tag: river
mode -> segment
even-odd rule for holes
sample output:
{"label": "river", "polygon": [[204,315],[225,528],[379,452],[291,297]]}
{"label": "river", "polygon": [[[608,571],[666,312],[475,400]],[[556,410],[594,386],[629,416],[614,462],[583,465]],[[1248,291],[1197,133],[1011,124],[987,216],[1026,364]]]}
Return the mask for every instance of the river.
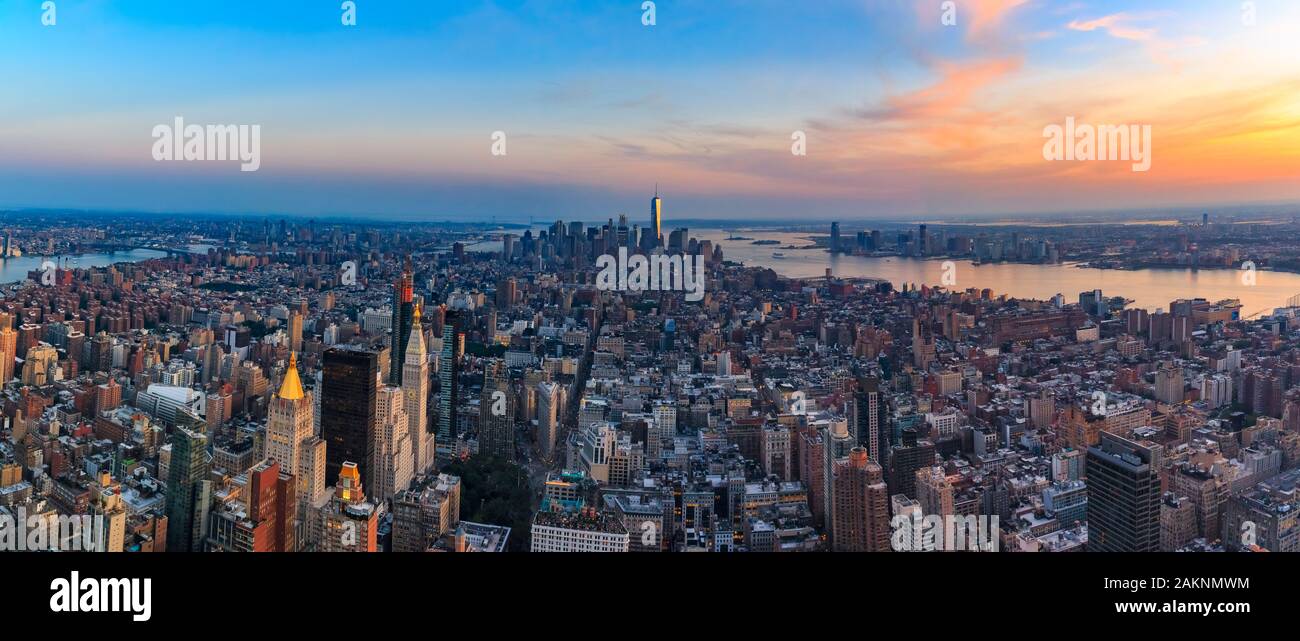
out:
{"label": "river", "polygon": [[[1168,310],[1170,301],[1180,298],[1204,298],[1212,302],[1229,298],[1241,300],[1243,317],[1286,305],[1287,299],[1300,293],[1300,274],[1264,271],[1257,272],[1254,286],[1245,285],[1240,271],[1227,269],[1171,269],[1105,270],[1071,266],[1006,263],[973,265],[970,260],[954,259],[956,286],[949,289],[988,288],[996,294],[1024,298],[1048,299],[1060,292],[1068,302],[1078,302],[1079,292],[1101,289],[1106,296],[1122,296],[1134,301],[1133,307]],[[828,266],[837,277],[864,277],[888,280],[898,287],[904,283],[940,285],[944,261],[894,257],[878,258],[838,254],[833,256],[823,249],[786,249],[782,247],[811,245],[810,234],[749,230],[735,231],[736,235],[757,240],[779,240],[781,245],[754,245],[751,240],[727,240],[727,231],[700,228],[690,232],[693,237],[723,245],[724,258],[751,266],[769,267],[784,277],[823,277]],[[781,253],[785,258],[774,258],[773,253]]]}
{"label": "river", "polygon": [[0,258],[0,283],[6,284],[25,280],[28,276],[28,272],[39,270],[41,265],[47,260],[55,262],[60,268],[82,268],[101,267],[122,262],[140,262],[146,260],[165,257],[166,253],[161,251],[139,248],[128,251],[120,251],[108,253],[94,253],[74,255],[45,256],[31,255],[18,257]]}

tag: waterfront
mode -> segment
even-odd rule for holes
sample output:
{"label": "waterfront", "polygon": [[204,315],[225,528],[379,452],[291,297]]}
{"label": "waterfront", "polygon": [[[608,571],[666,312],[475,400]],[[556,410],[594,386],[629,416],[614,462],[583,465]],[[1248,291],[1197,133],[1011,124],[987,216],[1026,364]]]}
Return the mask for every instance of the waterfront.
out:
{"label": "waterfront", "polygon": [[137,248],[129,251],[121,251],[105,253],[93,253],[73,255],[46,256],[32,255],[0,259],[0,283],[6,284],[26,280],[29,272],[38,270],[45,261],[53,261],[61,268],[80,268],[101,267],[122,262],[137,262],[167,256],[165,252],[154,250]]}
{"label": "waterfront", "polygon": [[[1024,298],[1047,299],[1060,292],[1070,302],[1078,302],[1079,292],[1101,289],[1106,296],[1121,296],[1134,300],[1133,306],[1149,309],[1168,308],[1170,301],[1180,298],[1204,298],[1211,301],[1233,298],[1241,300],[1243,317],[1285,305],[1288,298],[1300,293],[1300,273],[1257,271],[1255,286],[1244,286],[1241,271],[1226,269],[1175,269],[1105,270],[1054,264],[1050,265],[1007,263],[973,265],[970,260],[954,259],[957,289],[990,288],[995,293]],[[820,277],[829,266],[836,277],[882,278],[900,287],[905,283],[936,286],[941,283],[943,260],[925,260],[897,257],[872,257],[830,254],[823,249],[788,249],[812,244],[814,234],[741,230],[735,232],[752,240],[726,240],[727,232],[715,229],[691,230],[692,236],[722,245],[725,259],[753,266],[769,267],[785,277]],[[753,245],[754,240],[779,240],[780,245]],[[774,258],[773,253],[782,253],[784,258]]]}

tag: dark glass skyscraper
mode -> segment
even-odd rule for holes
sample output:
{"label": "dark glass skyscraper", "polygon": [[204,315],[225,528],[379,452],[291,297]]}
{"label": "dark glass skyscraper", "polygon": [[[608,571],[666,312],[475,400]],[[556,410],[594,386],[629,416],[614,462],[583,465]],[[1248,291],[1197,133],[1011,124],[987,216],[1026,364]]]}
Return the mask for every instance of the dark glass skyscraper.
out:
{"label": "dark glass skyscraper", "polygon": [[202,551],[202,541],[206,535],[207,519],[211,493],[211,483],[208,479],[210,465],[207,458],[207,435],[178,424],[171,437],[172,450],[168,473],[166,501],[168,526],[167,533],[167,551],[197,552]]}
{"label": "dark glass skyscraper", "polygon": [[901,445],[890,449],[889,457],[890,479],[889,489],[892,494],[903,494],[911,498],[916,498],[916,470],[934,465],[935,459],[935,446],[928,440],[918,440],[918,435],[915,429],[907,428],[902,431]]}
{"label": "dark glass skyscraper", "polygon": [[1091,551],[1153,552],[1160,550],[1160,482],[1159,471],[1162,455],[1162,446],[1151,443],[1139,443],[1102,431],[1100,444],[1088,449],[1086,461],[1089,537],[1087,548]]}
{"label": "dark glass skyscraper", "polygon": [[376,352],[357,347],[335,347],[324,352],[321,400],[321,436],[326,442],[326,486],[334,486],[344,462],[355,462],[363,480],[373,468],[374,437],[379,369],[379,360]]}
{"label": "dark glass skyscraper", "polygon": [[413,276],[409,257],[404,264],[403,274],[393,283],[391,343],[389,370],[389,385],[401,387],[403,359],[411,330],[413,314]]}

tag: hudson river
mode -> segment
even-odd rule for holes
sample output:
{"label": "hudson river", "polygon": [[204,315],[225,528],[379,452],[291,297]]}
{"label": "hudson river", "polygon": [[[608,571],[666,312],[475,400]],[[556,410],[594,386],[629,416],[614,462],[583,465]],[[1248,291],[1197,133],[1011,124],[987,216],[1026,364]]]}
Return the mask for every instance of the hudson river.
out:
{"label": "hudson river", "polygon": [[[1149,269],[1129,271],[1080,268],[1068,265],[1043,265],[1008,263],[973,265],[970,260],[953,259],[957,284],[949,289],[989,288],[997,295],[1006,294],[1013,297],[1047,299],[1060,292],[1068,302],[1078,303],[1079,292],[1102,289],[1105,296],[1121,296],[1134,300],[1133,307],[1168,309],[1170,301],[1180,298],[1204,298],[1212,302],[1229,298],[1240,299],[1243,317],[1286,305],[1287,299],[1300,293],[1300,274],[1264,271],[1257,272],[1254,286],[1244,285],[1241,271],[1226,269]],[[899,287],[904,283],[936,286],[941,283],[943,259],[925,260],[894,257],[880,258],[829,254],[823,249],[788,249],[784,247],[813,245],[810,234],[741,230],[734,234],[755,240],[779,240],[780,245],[754,245],[751,240],[727,240],[727,232],[714,229],[691,229],[691,236],[723,245],[724,258],[751,266],[767,266],[785,277],[820,277],[829,266],[834,276],[884,279]],[[785,258],[774,258],[773,253],[781,253]]]}

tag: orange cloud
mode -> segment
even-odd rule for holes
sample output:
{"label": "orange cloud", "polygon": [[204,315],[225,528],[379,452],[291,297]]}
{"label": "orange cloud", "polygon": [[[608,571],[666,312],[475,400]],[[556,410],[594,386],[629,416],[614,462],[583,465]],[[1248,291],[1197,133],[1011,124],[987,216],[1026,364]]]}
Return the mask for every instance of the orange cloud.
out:
{"label": "orange cloud", "polygon": [[1089,32],[1101,29],[1106,31],[1109,35],[1121,39],[1140,41],[1149,41],[1155,36],[1155,29],[1141,29],[1128,26],[1124,23],[1132,21],[1133,17],[1124,13],[1118,13],[1087,21],[1074,20],[1067,25],[1068,29],[1078,31]]}
{"label": "orange cloud", "polygon": [[969,32],[973,38],[996,28],[1011,11],[1027,3],[1029,0],[966,0],[958,3],[959,7],[965,7],[970,15],[970,23]]}
{"label": "orange cloud", "polygon": [[[1028,3],[1030,0],[952,0],[955,11],[956,25],[965,27],[968,41],[981,39],[996,31],[1008,15],[1015,9]],[[923,28],[936,28],[940,23],[940,18],[948,13],[948,5],[937,0],[918,0],[915,5],[917,17]]]}
{"label": "orange cloud", "polygon": [[981,60],[965,63],[939,62],[936,67],[942,75],[939,81],[921,90],[888,100],[893,117],[906,119],[915,118],[940,118],[953,115],[968,106],[979,91],[999,79],[1019,69],[1021,65],[1020,58],[1005,58],[1001,59]]}

